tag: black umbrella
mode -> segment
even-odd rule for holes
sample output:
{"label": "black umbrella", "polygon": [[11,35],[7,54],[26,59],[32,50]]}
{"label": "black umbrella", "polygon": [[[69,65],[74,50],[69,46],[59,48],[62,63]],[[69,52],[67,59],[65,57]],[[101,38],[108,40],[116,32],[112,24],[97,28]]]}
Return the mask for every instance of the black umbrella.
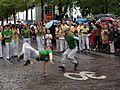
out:
{"label": "black umbrella", "polygon": [[102,17],[108,17],[108,15],[104,14],[98,14],[93,17],[96,19],[98,19]]}
{"label": "black umbrella", "polygon": [[111,14],[105,14],[109,16],[107,17],[115,18],[115,15]]}
{"label": "black umbrella", "polygon": [[109,17],[114,18],[116,17],[112,14],[98,14],[93,17],[96,19],[98,19],[102,17]]}

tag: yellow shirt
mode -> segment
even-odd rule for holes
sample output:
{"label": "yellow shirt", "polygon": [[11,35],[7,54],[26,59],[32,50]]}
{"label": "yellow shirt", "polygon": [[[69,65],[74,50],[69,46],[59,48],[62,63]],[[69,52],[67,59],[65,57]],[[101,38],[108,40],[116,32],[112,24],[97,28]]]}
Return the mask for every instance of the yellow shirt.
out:
{"label": "yellow shirt", "polygon": [[0,40],[2,40],[2,32],[0,32]]}
{"label": "yellow shirt", "polygon": [[69,28],[69,26],[65,24],[66,25],[61,25],[62,30],[66,29],[64,28]]}
{"label": "yellow shirt", "polygon": [[19,34],[18,36],[19,32],[18,30],[13,30],[12,40],[18,40],[19,38]]}
{"label": "yellow shirt", "polygon": [[[82,36],[86,36],[89,30],[89,28],[88,27],[84,28],[83,26],[82,32],[81,30]],[[86,34],[85,35],[85,33],[86,33]]]}
{"label": "yellow shirt", "polygon": [[83,29],[84,26],[82,25],[78,25],[77,29],[78,31],[82,29]]}
{"label": "yellow shirt", "polygon": [[63,31],[61,27],[56,27],[55,30],[56,38],[58,38],[62,36],[63,36]]}

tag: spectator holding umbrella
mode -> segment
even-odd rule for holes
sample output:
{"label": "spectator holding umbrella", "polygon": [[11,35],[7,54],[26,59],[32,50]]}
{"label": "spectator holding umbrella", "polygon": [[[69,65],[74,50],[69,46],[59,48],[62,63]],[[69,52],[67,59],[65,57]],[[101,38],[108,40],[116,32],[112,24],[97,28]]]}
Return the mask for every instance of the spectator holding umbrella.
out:
{"label": "spectator holding umbrella", "polygon": [[95,37],[94,42],[94,50],[100,50],[101,46],[101,28],[100,24],[96,24],[96,28],[94,30]]}
{"label": "spectator holding umbrella", "polygon": [[105,26],[105,22],[102,27],[101,34],[102,41],[103,49],[106,50],[108,49],[108,29],[106,28],[108,28],[106,24]]}

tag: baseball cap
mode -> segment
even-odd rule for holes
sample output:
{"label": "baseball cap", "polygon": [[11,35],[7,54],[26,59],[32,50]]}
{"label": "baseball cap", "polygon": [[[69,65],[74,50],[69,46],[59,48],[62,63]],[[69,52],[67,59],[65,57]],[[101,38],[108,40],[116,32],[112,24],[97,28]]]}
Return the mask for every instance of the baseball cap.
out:
{"label": "baseball cap", "polygon": [[64,30],[64,32],[69,30],[69,28],[64,28],[63,32]]}
{"label": "baseball cap", "polygon": [[8,23],[4,26],[10,26],[10,24]]}

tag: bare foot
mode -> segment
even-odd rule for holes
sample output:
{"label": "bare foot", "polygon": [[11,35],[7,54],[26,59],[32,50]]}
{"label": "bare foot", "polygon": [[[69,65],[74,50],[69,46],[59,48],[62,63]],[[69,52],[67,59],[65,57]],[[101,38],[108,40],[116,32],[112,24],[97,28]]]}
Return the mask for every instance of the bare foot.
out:
{"label": "bare foot", "polygon": [[48,75],[49,74],[44,74],[43,77],[47,77]]}

